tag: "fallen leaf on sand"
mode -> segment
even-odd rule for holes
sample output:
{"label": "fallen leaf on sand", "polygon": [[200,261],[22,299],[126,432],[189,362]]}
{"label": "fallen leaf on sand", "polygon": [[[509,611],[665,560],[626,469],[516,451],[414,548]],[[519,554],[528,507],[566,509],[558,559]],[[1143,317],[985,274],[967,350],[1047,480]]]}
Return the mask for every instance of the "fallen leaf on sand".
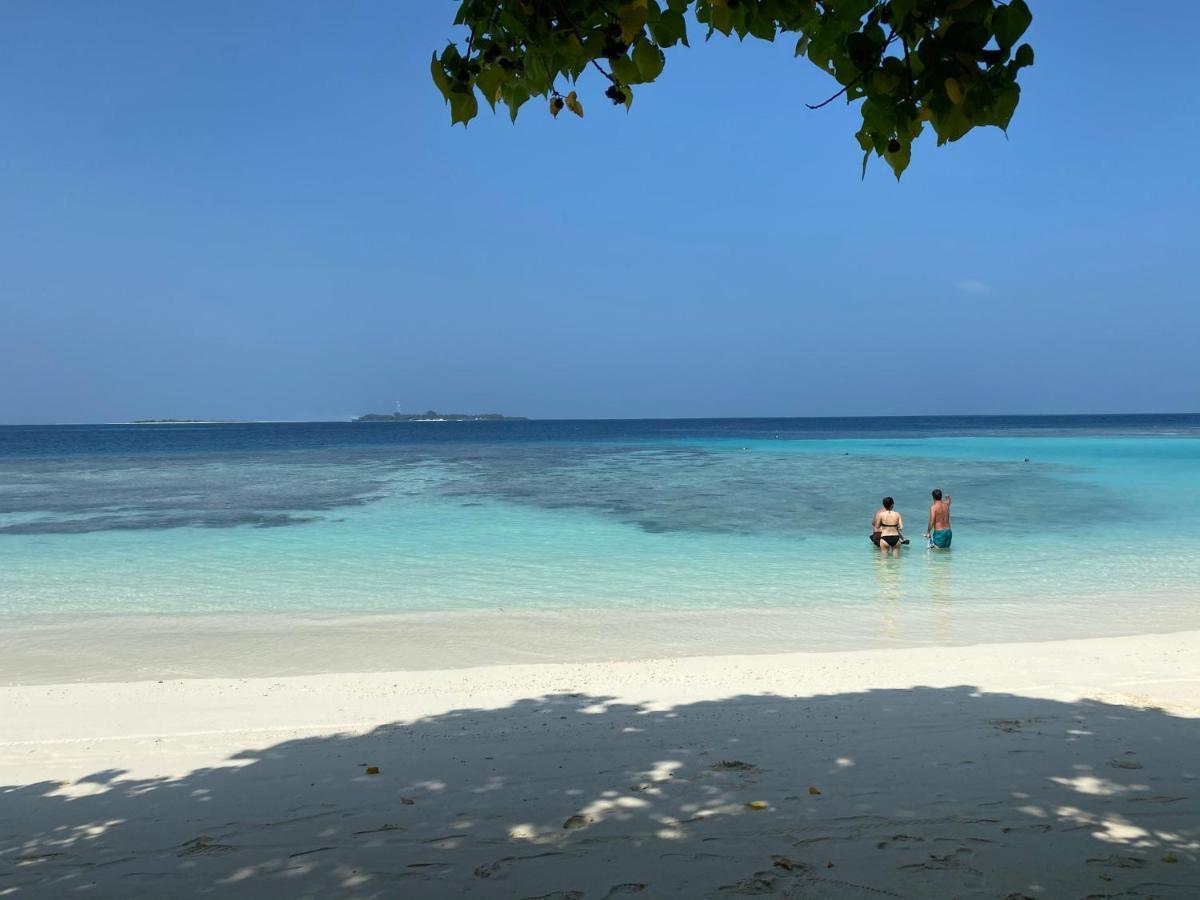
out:
{"label": "fallen leaf on sand", "polygon": [[757,800],[746,802],[746,807],[753,810],[760,810],[767,809],[769,805],[768,801]]}
{"label": "fallen leaf on sand", "polygon": [[365,774],[370,775],[377,775],[381,772],[378,766],[367,766],[365,769]]}
{"label": "fallen leaf on sand", "polygon": [[814,786],[808,786],[808,793],[811,795],[820,795],[821,791]]}
{"label": "fallen leaf on sand", "polygon": [[1174,863],[1178,862],[1178,858],[1176,854],[1169,852],[1161,856],[1162,862],[1167,863]]}
{"label": "fallen leaf on sand", "polygon": [[564,823],[562,827],[565,829],[576,829],[585,827],[591,822],[591,818],[577,814],[569,817]]}
{"label": "fallen leaf on sand", "polygon": [[716,771],[751,771],[757,768],[754,765],[740,760],[722,760],[712,765],[710,768]]}
{"label": "fallen leaf on sand", "polygon": [[782,869],[789,871],[793,870],[796,866],[795,862],[785,856],[774,857],[773,865]]}

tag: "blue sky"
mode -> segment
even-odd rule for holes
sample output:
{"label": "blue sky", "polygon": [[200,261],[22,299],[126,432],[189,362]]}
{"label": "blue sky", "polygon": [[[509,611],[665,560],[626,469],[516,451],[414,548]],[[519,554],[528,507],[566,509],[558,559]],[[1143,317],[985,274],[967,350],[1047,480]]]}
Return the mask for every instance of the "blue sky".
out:
{"label": "blue sky", "polygon": [[587,118],[554,120],[531,103],[515,125],[487,111],[467,129],[454,127],[428,76],[429,55],[452,35],[453,2],[7,2],[0,46],[0,422],[111,421],[139,417],[341,418],[372,410],[433,408],[568,417],[1200,411],[1200,311],[1194,279],[1198,183],[1192,158],[1200,133],[1194,49],[1163,35],[1197,33],[1200,5],[1178,1],[1136,17],[1125,2],[1030,0],[1037,58],[1008,137],[993,129],[940,149],[926,136],[901,184],[880,164],[860,182],[854,108],[804,109],[832,91],[817,69],[782,45],[715,39],[671,52],[660,84],[640,88],[632,112],[611,108],[595,78],[580,82]]}

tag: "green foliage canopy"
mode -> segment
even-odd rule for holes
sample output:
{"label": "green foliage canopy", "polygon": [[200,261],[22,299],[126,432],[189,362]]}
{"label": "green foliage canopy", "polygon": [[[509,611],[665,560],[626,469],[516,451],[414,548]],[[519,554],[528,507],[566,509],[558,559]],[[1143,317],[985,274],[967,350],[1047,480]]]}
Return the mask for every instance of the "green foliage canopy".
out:
{"label": "green foliage canopy", "polygon": [[591,66],[607,80],[605,95],[615,104],[632,105],[635,86],[654,82],[665,68],[665,50],[688,44],[688,21],[701,23],[708,39],[715,33],[768,40],[795,40],[795,56],[805,56],[841,86],[815,109],[843,97],[847,103],[861,102],[862,126],[855,136],[863,152],[863,172],[872,153],[886,160],[898,178],[910,161],[912,143],[929,123],[941,144],[957,140],[979,125],[1006,129],[1019,101],[1018,72],[1033,63],[1033,48],[1019,41],[1033,18],[1024,0],[756,0],[461,0],[454,23],[467,29],[465,46],[452,43],[432,57],[432,78],[450,107],[452,123],[468,123],[478,112],[478,94],[492,107],[503,102],[514,121],[520,108],[534,96],[546,99],[552,116],[566,109],[581,117],[585,112],[577,91],[569,88]]}

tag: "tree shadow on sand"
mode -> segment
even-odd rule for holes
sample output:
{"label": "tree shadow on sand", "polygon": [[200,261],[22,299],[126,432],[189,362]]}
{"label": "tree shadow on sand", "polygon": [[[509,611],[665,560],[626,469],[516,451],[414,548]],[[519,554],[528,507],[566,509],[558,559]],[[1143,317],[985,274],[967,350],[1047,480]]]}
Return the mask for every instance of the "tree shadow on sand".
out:
{"label": "tree shadow on sand", "polygon": [[742,696],[663,709],[617,703],[600,696],[565,694],[528,698],[499,709],[464,709],[361,733],[305,738],[240,752],[227,764],[171,779],[133,779],[118,771],[98,772],[70,786],[49,782],[0,788],[0,897],[478,897],[570,899],[759,896],[818,898],[1200,897],[1200,721],[1163,712],[1088,701],[1066,703],[978,691],[962,686],[801,697]]}

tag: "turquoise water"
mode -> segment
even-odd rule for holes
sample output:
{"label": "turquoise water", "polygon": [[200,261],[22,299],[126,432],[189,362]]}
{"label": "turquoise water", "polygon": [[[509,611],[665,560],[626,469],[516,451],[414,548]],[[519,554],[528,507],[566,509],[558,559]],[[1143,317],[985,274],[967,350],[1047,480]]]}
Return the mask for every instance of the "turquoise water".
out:
{"label": "turquoise water", "polygon": [[[1194,416],[1160,421],[1001,423],[991,420],[918,420],[911,428],[885,419],[876,427],[811,427],[798,420],[697,423],[556,423],[209,426],[0,430],[0,613],[14,618],[197,613],[350,613],[490,609],[627,609],[808,608],[887,603],[959,607],[1032,617],[1054,610],[1100,617],[1142,604],[1155,629],[1195,626],[1200,553],[1191,538],[1200,506],[1200,441]],[[894,496],[913,542],[902,559],[881,559],[867,540],[870,518],[884,493]],[[933,485],[954,495],[954,550],[929,554],[920,538]]]}

